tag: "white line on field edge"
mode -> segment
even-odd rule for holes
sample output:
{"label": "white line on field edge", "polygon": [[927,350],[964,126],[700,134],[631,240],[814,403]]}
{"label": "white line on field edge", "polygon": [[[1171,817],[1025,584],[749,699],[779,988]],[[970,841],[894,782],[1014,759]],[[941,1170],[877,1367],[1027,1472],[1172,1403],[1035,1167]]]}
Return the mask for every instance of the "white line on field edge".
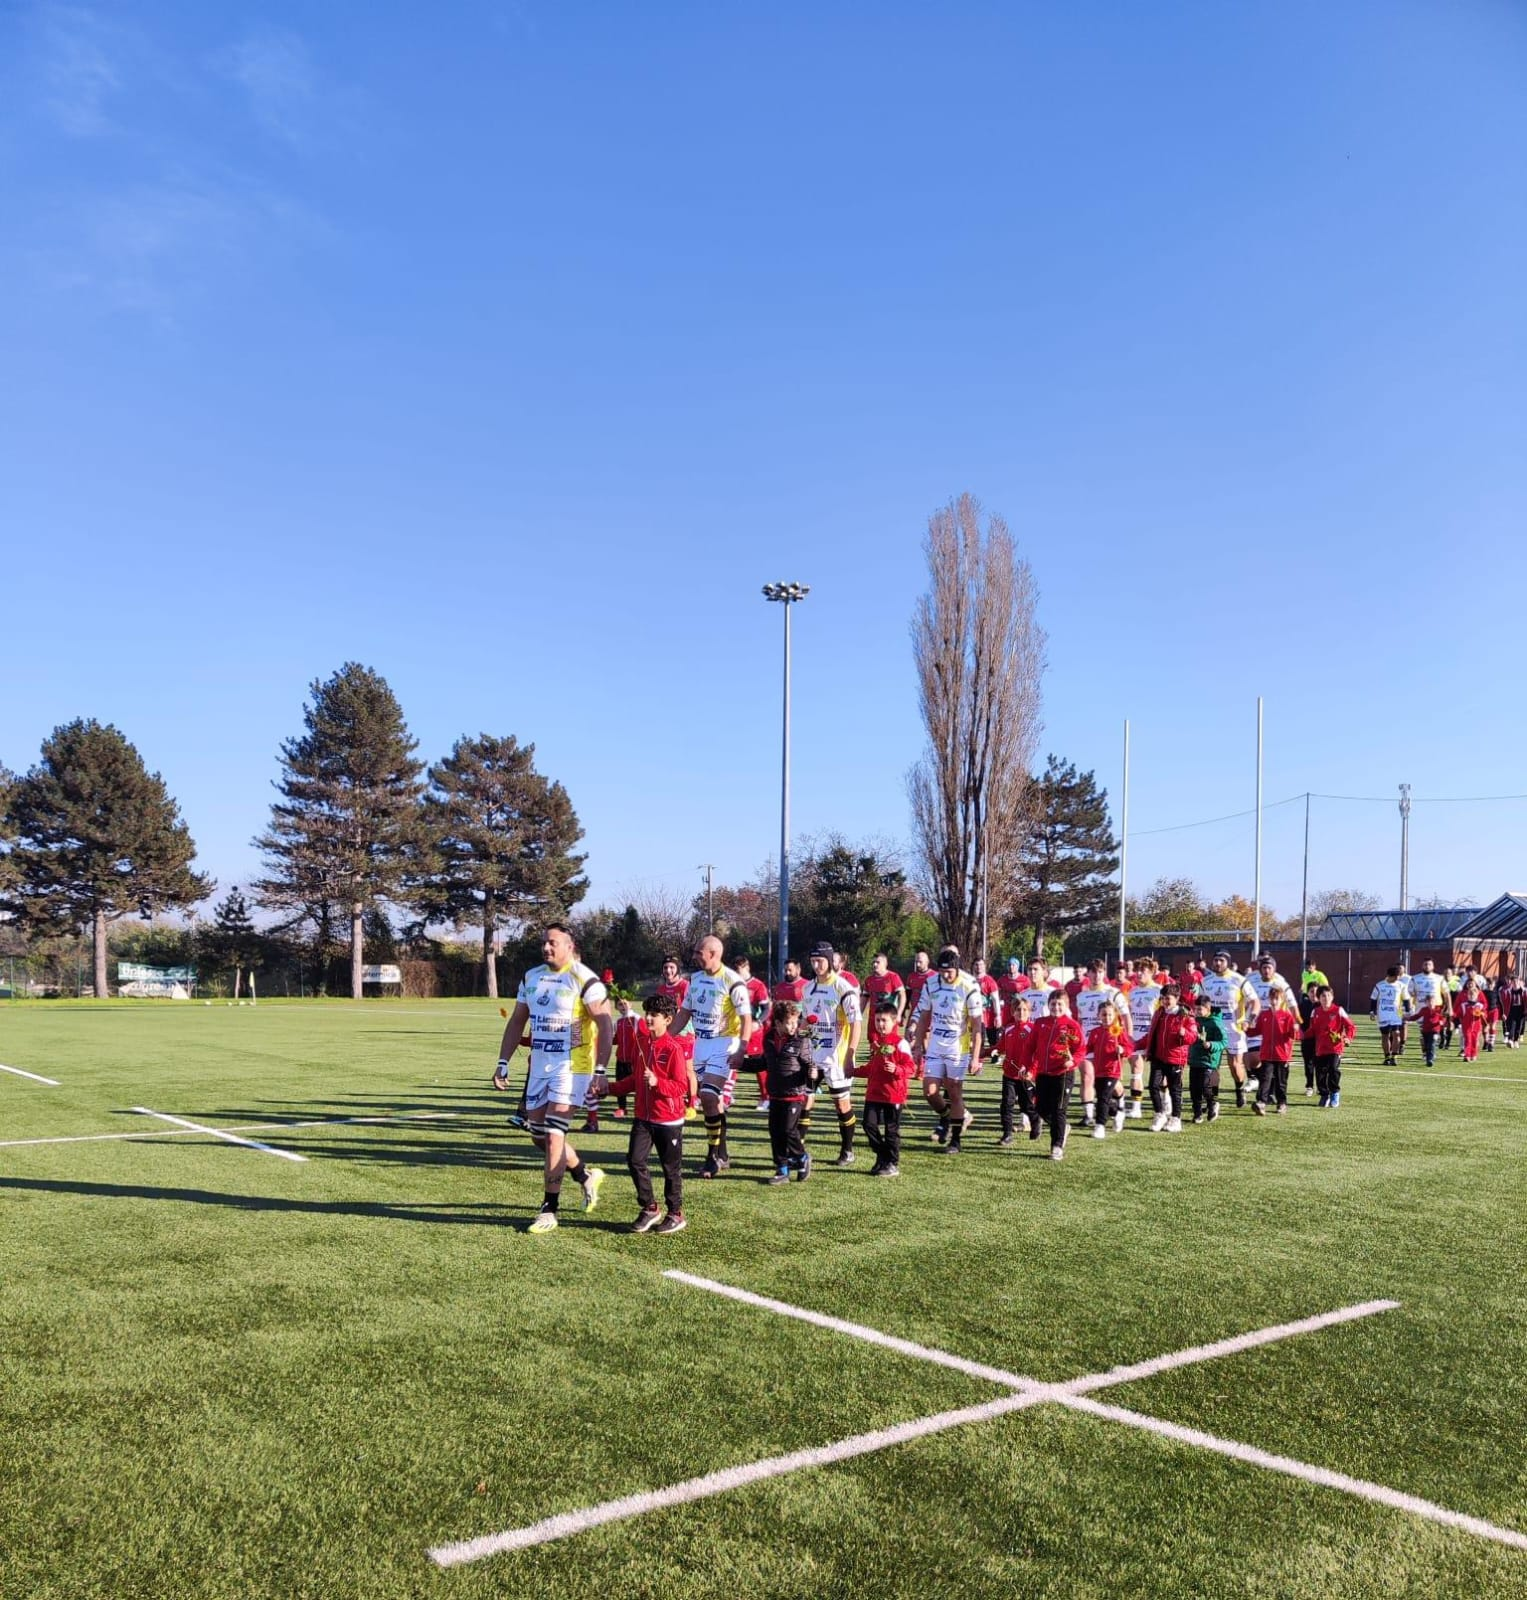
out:
{"label": "white line on field edge", "polygon": [[551,1516],[533,1524],[431,1549],[428,1556],[439,1567],[450,1567],[568,1537],[600,1525],[707,1498],[788,1473],[834,1464],[918,1438],[1050,1402],[1080,1413],[1132,1427],[1389,1507],[1511,1547],[1527,1551],[1527,1535],[1381,1485],[1087,1398],[1092,1390],[1144,1380],[1177,1368],[1251,1350],[1278,1341],[1365,1318],[1399,1307],[1394,1300],[1375,1300],[1205,1344],[1056,1384],[1047,1384],[840,1319],[676,1270],[663,1274],[674,1281],[1011,1388],[1015,1392],[1003,1399],[910,1421],[829,1444],[726,1469],[662,1488]]}
{"label": "white line on field edge", "polygon": [[1343,1073],[1356,1072],[1391,1076],[1422,1081],[1441,1079],[1527,1086],[1527,1078],[1502,1075],[1466,1074],[1449,1072],[1439,1072],[1425,1067],[1411,1068],[1396,1068],[1347,1066],[1343,1064]]}
{"label": "white line on field edge", "polygon": [[268,1153],[293,1162],[306,1162],[309,1157],[227,1132],[207,1127],[169,1114],[156,1112],[144,1107],[134,1107],[132,1111],[146,1116],[153,1117],[191,1131],[203,1134],[235,1144]]}
{"label": "white line on field edge", "polygon": [[[237,1125],[220,1131],[226,1133],[245,1133],[344,1125],[378,1125],[453,1118],[459,1114],[453,1112],[420,1112],[385,1116],[330,1118],[250,1125]],[[139,1132],[119,1132],[85,1135],[53,1136],[0,1141],[0,1148],[87,1142],[156,1139],[185,1136],[189,1133],[205,1131],[197,1127],[182,1129],[156,1129]]]}
{"label": "white line on field edge", "polygon": [[34,1073],[6,1065],[0,1065],[0,1071],[13,1074],[48,1086],[60,1086],[59,1081],[44,1077]]}

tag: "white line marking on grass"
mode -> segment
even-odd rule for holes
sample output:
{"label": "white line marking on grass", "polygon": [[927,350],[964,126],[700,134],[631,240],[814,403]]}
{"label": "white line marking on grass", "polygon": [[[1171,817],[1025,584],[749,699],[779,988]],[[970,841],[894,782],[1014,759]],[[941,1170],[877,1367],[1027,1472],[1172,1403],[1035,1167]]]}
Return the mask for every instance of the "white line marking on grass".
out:
{"label": "white line marking on grass", "polygon": [[60,1086],[59,1081],[20,1069],[0,1064],[0,1071],[13,1074],[47,1086]]}
{"label": "white line marking on grass", "polygon": [[171,1123],[187,1130],[203,1134],[238,1145],[261,1151],[294,1162],[306,1162],[309,1157],[236,1135],[232,1133],[203,1126],[169,1114],[156,1112],[144,1107],[133,1107],[134,1112]]}
{"label": "white line marking on grass", "polygon": [[[228,1133],[245,1133],[346,1125],[405,1124],[409,1122],[453,1118],[459,1114],[452,1112],[401,1113],[395,1116],[332,1118],[250,1125],[237,1125],[221,1131]],[[159,1129],[142,1132],[119,1132],[87,1135],[57,1136],[0,1141],[0,1148],[84,1142],[155,1139],[182,1136],[200,1129],[192,1128],[179,1130]]]}
{"label": "white line marking on grass", "polygon": [[1505,1545],[1527,1551],[1527,1534],[1445,1508],[1421,1498],[1312,1464],[1308,1464],[1197,1430],[1076,1395],[1061,1397],[1059,1403],[1071,1409],[1158,1434],[1163,1437],[1362,1498]]}
{"label": "white line marking on grass", "polygon": [[738,1288],[676,1270],[667,1270],[662,1275],[673,1280],[780,1315],[799,1320],[894,1350],[907,1356],[945,1366],[977,1378],[1016,1388],[1038,1388],[1034,1381],[1005,1370],[974,1362],[857,1324],[775,1300]]}
{"label": "white line marking on grass", "polygon": [[807,1469],[827,1466],[945,1430],[993,1419],[1043,1401],[1043,1391],[1028,1390],[982,1404],[936,1414],[833,1443],[726,1469],[656,1490],[637,1494],[551,1517],[527,1526],[431,1549],[428,1556],[440,1567],[450,1567],[564,1538],[600,1525],[732,1491],[763,1480]]}

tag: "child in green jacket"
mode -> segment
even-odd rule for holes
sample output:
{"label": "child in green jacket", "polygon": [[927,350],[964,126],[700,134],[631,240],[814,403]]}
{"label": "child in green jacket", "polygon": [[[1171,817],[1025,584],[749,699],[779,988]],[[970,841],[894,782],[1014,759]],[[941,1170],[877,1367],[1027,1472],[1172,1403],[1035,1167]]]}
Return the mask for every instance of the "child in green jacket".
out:
{"label": "child in green jacket", "polygon": [[1190,1096],[1195,1124],[1215,1121],[1219,1116],[1218,1099],[1220,1079],[1219,1068],[1225,1052],[1225,1032],[1208,998],[1200,998],[1196,1006],[1198,1037],[1189,1048],[1188,1060]]}

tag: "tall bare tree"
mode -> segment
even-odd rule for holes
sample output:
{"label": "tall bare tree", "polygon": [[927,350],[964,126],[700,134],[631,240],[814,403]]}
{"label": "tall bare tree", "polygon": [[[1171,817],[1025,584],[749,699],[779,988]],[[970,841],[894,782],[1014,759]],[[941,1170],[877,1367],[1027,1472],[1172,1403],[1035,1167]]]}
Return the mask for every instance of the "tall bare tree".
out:
{"label": "tall bare tree", "polygon": [[983,917],[991,930],[1000,930],[1007,920],[1027,826],[1029,776],[1041,726],[1041,690],[1045,637],[1035,618],[1037,592],[1032,573],[1001,516],[985,519],[977,499],[966,493],[931,516],[925,543],[929,588],[918,604],[911,627],[927,749],[908,777],[919,884],[944,933],[969,956],[978,951]]}

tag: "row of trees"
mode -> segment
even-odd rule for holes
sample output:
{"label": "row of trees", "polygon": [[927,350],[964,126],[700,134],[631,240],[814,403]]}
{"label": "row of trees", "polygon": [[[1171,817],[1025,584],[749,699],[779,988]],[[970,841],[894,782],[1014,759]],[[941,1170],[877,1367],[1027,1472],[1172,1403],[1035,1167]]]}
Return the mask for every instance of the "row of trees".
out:
{"label": "row of trees", "polygon": [[[284,743],[270,824],[258,840],[266,872],[253,886],[258,904],[277,914],[276,934],[304,934],[326,952],[342,930],[349,942],[352,994],[361,995],[367,916],[385,918],[388,904],[409,908],[419,922],[479,929],[488,993],[497,993],[493,945],[505,927],[567,912],[587,891],[576,846],[583,833],[566,790],[534,769],[534,747],[489,734],[460,738],[447,757],[425,769],[392,690],[373,669],[349,662],[326,681],[313,683],[301,734]],[[0,907],[26,936],[41,938],[90,929],[95,993],[108,993],[107,930],[118,919],[187,909],[208,898],[214,884],[193,869],[194,841],[165,785],[118,729],[83,718],[53,731],[33,768],[20,778],[0,771]],[[250,917],[241,897],[217,909],[230,934]]]}

